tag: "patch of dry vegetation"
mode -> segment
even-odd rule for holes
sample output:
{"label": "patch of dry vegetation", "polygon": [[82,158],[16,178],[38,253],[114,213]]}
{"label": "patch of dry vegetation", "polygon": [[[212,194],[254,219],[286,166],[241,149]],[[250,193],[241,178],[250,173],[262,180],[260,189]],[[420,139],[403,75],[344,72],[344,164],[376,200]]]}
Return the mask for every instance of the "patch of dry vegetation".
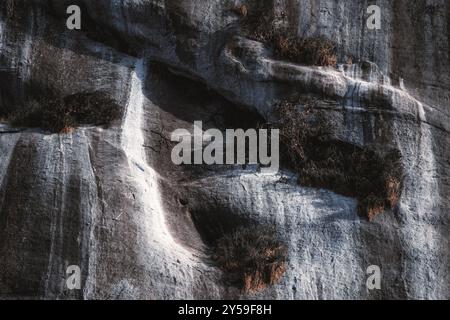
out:
{"label": "patch of dry vegetation", "polygon": [[240,16],[244,18],[246,18],[248,15],[248,9],[247,5],[243,4],[241,5],[236,7],[231,11],[233,11]]}
{"label": "patch of dry vegetation", "polygon": [[247,8],[245,5],[245,15],[240,15],[244,17],[242,24],[242,28],[247,37],[267,44],[273,48],[275,57],[278,59],[291,61],[296,63],[314,66],[336,66],[337,62],[336,47],[332,41],[324,37],[312,37],[300,38],[295,35],[289,35],[288,30],[279,29],[274,26],[273,8],[269,2],[262,1],[253,8]]}
{"label": "patch of dry vegetation", "polygon": [[337,62],[336,49],[333,42],[323,37],[308,38],[302,39],[294,38],[290,38],[280,35],[275,38],[273,45],[275,57],[283,60],[287,60],[301,64],[316,66],[336,66]]}
{"label": "patch of dry vegetation", "polygon": [[119,119],[122,114],[121,108],[116,101],[103,92],[94,92],[92,93],[83,93],[67,96],[63,98],[43,98],[31,102],[24,108],[17,112],[10,115],[9,119],[12,125],[22,127],[42,128],[42,129],[57,133],[69,133],[75,128],[82,125],[109,126],[115,120]]}
{"label": "patch of dry vegetation", "polygon": [[298,103],[286,102],[279,103],[276,108],[280,116],[280,132],[283,149],[283,158],[299,174],[299,183],[306,186],[329,189],[345,196],[356,198],[358,202],[358,208],[359,214],[371,220],[384,211],[395,207],[400,197],[401,191],[402,172],[400,162],[401,157],[398,151],[383,152],[378,150],[365,149],[339,141],[333,139],[331,132],[333,126],[315,106],[315,100],[306,100],[301,103],[303,107],[299,110]]}
{"label": "patch of dry vegetation", "polygon": [[285,242],[279,235],[274,225],[263,223],[247,218],[245,214],[216,205],[203,206],[199,208],[192,207],[188,209],[189,214],[200,237],[210,250],[213,260],[219,268],[223,270],[224,282],[239,289],[244,293],[253,293],[261,291],[280,280],[284,273],[287,256],[287,247]]}
{"label": "patch of dry vegetation", "polygon": [[237,284],[246,293],[254,293],[265,289],[268,285],[272,285],[280,280],[285,271],[285,262],[287,254],[287,248],[278,237],[274,228],[269,226],[259,225],[242,226],[229,233],[225,234],[217,240],[215,259],[222,269],[235,276]]}
{"label": "patch of dry vegetation", "polygon": [[[241,15],[242,19],[241,25],[243,33],[248,37],[255,40],[265,43],[271,43],[275,36],[275,29],[273,26],[273,5],[268,1],[257,1],[253,7],[245,6],[245,16]],[[240,7],[236,9],[240,11]]]}

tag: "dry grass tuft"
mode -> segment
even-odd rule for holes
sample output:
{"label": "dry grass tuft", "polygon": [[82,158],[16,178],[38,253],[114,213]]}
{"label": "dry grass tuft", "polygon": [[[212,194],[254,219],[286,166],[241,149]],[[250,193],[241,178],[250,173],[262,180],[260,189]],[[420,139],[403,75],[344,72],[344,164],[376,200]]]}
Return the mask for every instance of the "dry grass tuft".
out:
{"label": "dry grass tuft", "polygon": [[358,210],[360,213],[364,213],[367,217],[369,221],[371,221],[377,216],[383,212],[384,212],[386,208],[384,199],[372,193],[372,194],[369,195],[360,200],[358,204]]}
{"label": "dry grass tuft", "polygon": [[248,37],[257,41],[265,43],[272,47],[276,58],[291,61],[296,63],[314,66],[335,66],[337,63],[336,46],[332,41],[324,37],[311,37],[299,38],[295,35],[289,36],[289,31],[282,28],[277,27],[274,22],[273,9],[269,2],[261,1],[250,10],[245,7],[245,13],[247,18],[242,21],[242,25],[243,33]]}
{"label": "dry grass tuft", "polygon": [[285,262],[287,254],[287,250],[283,242],[278,238],[274,227],[257,225],[239,227],[233,231],[222,236],[217,242],[215,259],[222,269],[229,273],[233,274],[239,287],[246,293],[254,293],[265,289],[268,285],[272,285],[279,281],[285,271]]}
{"label": "dry grass tuft", "polygon": [[117,103],[106,94],[102,92],[95,92],[91,93],[84,93],[67,96],[63,98],[43,98],[38,101],[33,101],[29,103],[25,109],[10,116],[11,123],[15,126],[26,127],[35,127],[57,133],[69,133],[77,127],[82,125],[108,126],[115,120],[120,118],[122,113],[121,108]]}
{"label": "dry grass tuft", "polygon": [[311,99],[306,99],[301,102],[302,108],[298,107],[299,103],[281,102],[276,108],[280,116],[280,131],[283,148],[283,159],[299,174],[299,183],[306,186],[329,189],[345,196],[356,198],[358,202],[358,208],[359,214],[371,220],[387,209],[395,208],[401,195],[402,172],[400,162],[401,156],[396,150],[386,154],[369,148],[365,149],[340,141],[334,140],[331,131],[334,125],[326,119],[323,114],[314,107],[315,101]]}
{"label": "dry grass tuft", "polygon": [[234,8],[234,10],[233,11],[240,16],[244,18],[246,18],[248,15],[248,7],[244,4]]}
{"label": "dry grass tuft", "polygon": [[279,34],[274,41],[274,53],[277,58],[287,60],[301,64],[316,66],[336,66],[337,62],[336,49],[334,43],[323,37],[318,37],[301,39],[295,38],[289,38]]}

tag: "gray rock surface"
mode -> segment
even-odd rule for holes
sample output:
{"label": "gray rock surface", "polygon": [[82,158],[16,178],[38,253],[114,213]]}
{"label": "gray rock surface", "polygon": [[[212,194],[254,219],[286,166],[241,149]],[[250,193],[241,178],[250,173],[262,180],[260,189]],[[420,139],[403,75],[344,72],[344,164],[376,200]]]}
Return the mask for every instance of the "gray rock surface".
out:
{"label": "gray rock surface", "polygon": [[[271,47],[246,37],[234,8],[246,3],[250,11],[256,7],[257,0],[136,0],[130,1],[2,0],[0,4],[0,115],[25,110],[33,100],[48,92],[62,97],[79,92],[106,91],[123,109],[123,117],[107,128],[86,125],[66,134],[51,134],[38,129],[12,127],[5,121],[0,124],[0,298],[117,299],[197,299],[220,298],[320,299],[450,299],[449,253],[450,91],[450,4],[443,0],[426,1],[382,0],[376,2],[382,10],[382,29],[369,31],[365,26],[369,1],[263,0],[274,17],[273,28],[286,28],[290,34],[299,37],[323,35],[337,43],[339,64],[338,68],[305,66],[275,59]],[[378,145],[400,150],[405,178],[399,205],[369,222],[357,215],[356,200],[325,190],[299,186],[293,173],[286,168],[273,175],[263,175],[254,167],[177,167],[170,160],[170,134],[179,127],[191,130],[194,120],[202,120],[208,128],[240,127],[245,120],[271,119],[272,104],[300,92],[320,96],[320,105],[335,122],[334,132],[342,141],[363,147]],[[192,212],[226,212],[273,224],[289,246],[286,273],[279,283],[251,296],[225,283],[222,272],[211,260],[210,252],[193,220]],[[82,9],[82,31],[70,31],[65,28],[66,7],[77,3]],[[66,267],[77,264],[82,270],[82,290],[69,291],[66,286]],[[366,270],[371,264],[382,267],[382,290],[368,291]],[[354,65],[345,65],[348,57],[356,59]]]}

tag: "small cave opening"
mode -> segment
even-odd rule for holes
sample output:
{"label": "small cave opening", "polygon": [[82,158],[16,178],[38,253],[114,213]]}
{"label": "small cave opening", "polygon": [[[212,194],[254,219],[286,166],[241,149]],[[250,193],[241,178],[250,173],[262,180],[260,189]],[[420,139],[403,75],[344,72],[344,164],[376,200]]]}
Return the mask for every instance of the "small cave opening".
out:
{"label": "small cave opening", "polygon": [[228,209],[217,208],[190,210],[191,217],[197,230],[205,243],[210,248],[212,260],[224,273],[225,281],[238,288],[244,293],[257,293],[278,282],[282,277],[286,269],[287,245],[277,232],[276,228],[271,224],[259,222],[239,215]]}

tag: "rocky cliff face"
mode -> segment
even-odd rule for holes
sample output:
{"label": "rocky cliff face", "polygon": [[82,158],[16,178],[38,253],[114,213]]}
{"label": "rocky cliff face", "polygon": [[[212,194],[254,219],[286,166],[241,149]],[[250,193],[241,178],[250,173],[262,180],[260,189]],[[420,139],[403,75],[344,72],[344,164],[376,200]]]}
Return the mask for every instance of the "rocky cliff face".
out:
{"label": "rocky cliff face", "polygon": [[[366,9],[374,1],[254,0],[136,0],[132,1],[0,0],[0,250],[0,298],[168,299],[246,298],[307,299],[378,299],[383,298],[450,299],[449,256],[449,200],[450,3],[443,0],[428,1],[382,0],[375,2],[381,9],[381,30],[366,29]],[[170,159],[172,131],[183,127],[190,130],[194,121],[202,121],[207,128],[256,127],[260,122],[277,120],[274,104],[294,98],[301,102],[303,96],[314,97],[316,106],[332,124],[333,142],[363,150],[376,149],[380,155],[394,149],[400,156],[401,187],[398,202],[370,221],[358,214],[358,199],[344,196],[329,184],[319,188],[298,183],[296,174],[286,164],[278,174],[262,174],[256,166],[174,166]],[[287,247],[287,258],[282,279],[256,292],[243,292],[226,280],[226,272],[215,264],[208,239],[217,226],[225,226],[230,216],[273,225]],[[89,113],[77,118],[78,124],[62,133],[52,133],[41,127],[13,124],[22,114],[41,114],[50,101],[64,101],[68,105],[108,96],[108,103],[119,106],[118,115],[106,126]],[[335,43],[337,66],[322,67],[296,63],[277,57],[271,42],[253,34],[262,25],[249,23],[259,16],[269,31],[299,38],[323,37]],[[75,3],[82,9],[82,30],[66,29],[66,8]],[[367,290],[367,267],[377,264],[382,270],[382,290]],[[82,290],[66,289],[66,268],[78,264],[82,277]]]}

